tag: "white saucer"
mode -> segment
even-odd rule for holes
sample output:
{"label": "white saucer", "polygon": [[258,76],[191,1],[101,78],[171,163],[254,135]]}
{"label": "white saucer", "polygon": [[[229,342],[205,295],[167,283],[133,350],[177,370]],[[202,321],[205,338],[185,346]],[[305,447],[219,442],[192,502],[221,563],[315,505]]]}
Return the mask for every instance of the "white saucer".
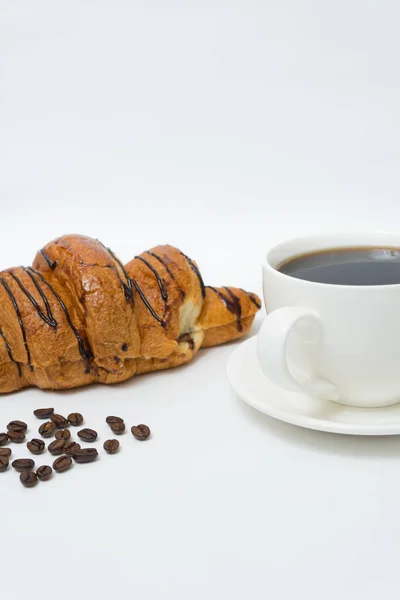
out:
{"label": "white saucer", "polygon": [[358,408],[348,407],[324,400],[317,399],[302,393],[287,391],[275,385],[264,376],[259,366],[257,354],[257,338],[253,337],[238,346],[228,360],[227,367],[227,376],[233,388],[241,399],[254,408],[276,419],[299,426],[312,429],[343,434],[362,435],[391,435],[400,434],[400,404],[381,408]]}

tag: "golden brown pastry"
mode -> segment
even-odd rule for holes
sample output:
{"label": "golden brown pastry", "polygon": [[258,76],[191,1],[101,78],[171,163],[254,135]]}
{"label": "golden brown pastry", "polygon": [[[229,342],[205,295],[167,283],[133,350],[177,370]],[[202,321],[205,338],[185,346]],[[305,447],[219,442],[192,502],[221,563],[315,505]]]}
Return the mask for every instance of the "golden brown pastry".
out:
{"label": "golden brown pastry", "polygon": [[29,386],[52,389],[74,388],[95,382],[110,383],[123,381],[137,374],[178,366],[190,360],[202,346],[211,346],[235,339],[247,333],[261,304],[257,296],[237,288],[223,288],[205,287],[196,263],[177,249],[167,245],[154,248],[136,257],[124,267],[118,258],[99,241],[81,235],[68,235],[54,240],[37,253],[32,267],[17,267],[0,272],[0,392],[10,392]]}

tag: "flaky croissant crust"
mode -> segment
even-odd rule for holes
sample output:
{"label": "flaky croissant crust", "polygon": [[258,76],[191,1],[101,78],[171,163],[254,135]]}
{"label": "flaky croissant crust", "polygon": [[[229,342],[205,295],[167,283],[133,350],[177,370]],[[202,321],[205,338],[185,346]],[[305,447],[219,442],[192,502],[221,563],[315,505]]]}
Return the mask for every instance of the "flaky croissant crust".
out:
{"label": "flaky croissant crust", "polygon": [[115,254],[98,240],[79,235],[67,235],[54,240],[37,253],[32,266],[11,268],[0,273],[0,392],[9,392],[30,386],[51,389],[64,389],[87,385],[94,382],[111,383],[123,381],[137,374],[178,366],[189,361],[201,347],[211,346],[235,339],[247,333],[261,304],[257,295],[232,287],[215,288],[204,284],[197,264],[179,250],[169,245],[159,246],[141,254],[124,266]]}

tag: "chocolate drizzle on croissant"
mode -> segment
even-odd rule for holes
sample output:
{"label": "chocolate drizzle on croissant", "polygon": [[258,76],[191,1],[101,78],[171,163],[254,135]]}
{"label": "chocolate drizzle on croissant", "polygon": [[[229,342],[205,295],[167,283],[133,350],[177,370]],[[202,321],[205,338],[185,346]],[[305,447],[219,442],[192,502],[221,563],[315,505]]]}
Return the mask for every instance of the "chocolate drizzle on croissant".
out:
{"label": "chocolate drizzle on croissant", "polygon": [[11,362],[15,364],[17,367],[19,376],[21,377],[22,375],[21,365],[14,359],[12,352],[5,335],[2,329],[0,327],[0,335],[3,340],[5,347]]}
{"label": "chocolate drizzle on croissant", "polygon": [[125,282],[118,273],[118,276],[125,293],[126,298],[131,301],[133,301],[133,296],[132,283],[123,265],[110,248],[107,247],[98,240],[97,240],[102,246],[111,256],[121,270],[125,278]]}
{"label": "chocolate drizzle on croissant", "polygon": [[160,276],[157,271],[144,257],[140,256],[135,256],[136,259],[140,260],[151,270],[155,277],[159,287],[161,295],[163,299],[166,304],[166,308],[167,310],[168,295],[163,282]]}
{"label": "chocolate drizzle on croissant", "polygon": [[22,291],[35,308],[38,314],[48,325],[52,327],[56,327],[57,323],[54,318],[52,314],[49,302],[43,291],[37,283],[32,274],[26,269],[22,267],[25,273],[31,277],[33,282],[38,290],[45,305],[47,315],[44,314],[39,305],[22,283],[20,279],[10,269],[10,274],[14,280],[15,280]]}
{"label": "chocolate drizzle on croissant", "polygon": [[167,327],[166,326],[166,322],[160,317],[157,314],[147,299],[136,280],[133,279],[131,280],[135,288],[144,304],[154,319],[160,323],[163,328]]}
{"label": "chocolate drizzle on croissant", "polygon": [[243,331],[242,330],[241,317],[241,305],[240,298],[231,291],[228,287],[224,286],[224,290],[229,294],[230,298],[224,293],[211,286],[206,286],[210,289],[214,291],[217,295],[224,303],[226,307],[231,313],[235,315],[236,319],[236,324],[239,332]]}
{"label": "chocolate drizzle on croissant", "polygon": [[[165,259],[162,258],[158,255],[152,251],[149,250],[145,252],[153,257],[164,267],[166,271],[173,280],[176,281],[175,277],[173,273],[169,267]],[[182,299],[182,301],[185,297],[185,293],[183,289],[181,287],[177,286],[178,289]]]}
{"label": "chocolate drizzle on croissant", "polygon": [[11,301],[14,310],[17,317],[21,332],[25,349],[26,350],[27,362],[31,371],[33,371],[34,368],[31,362],[31,355],[26,336],[26,332],[21,315],[20,310],[15,297],[13,293],[4,278],[1,278],[0,281],[7,293]]}
{"label": "chocolate drizzle on croissant", "polygon": [[241,291],[245,293],[249,298],[254,305],[259,309],[261,308],[261,303],[258,298],[253,293],[247,292],[241,288]]}
{"label": "chocolate drizzle on croissant", "polygon": [[[84,361],[88,363],[93,356],[93,354],[90,349],[86,349],[84,342],[81,336],[72,321],[69,312],[64,303],[58,294],[49,282],[47,282],[41,274],[37,271],[31,267],[28,267],[29,270],[36,274],[39,278],[49,289],[57,301],[65,315],[68,324],[75,336],[78,344],[79,351]],[[87,364],[86,369],[87,371],[88,366]]]}
{"label": "chocolate drizzle on croissant", "polygon": [[201,275],[199,270],[197,266],[192,260],[191,258],[190,258],[182,252],[180,252],[184,257],[187,261],[191,268],[193,270],[197,277],[199,281],[201,289],[202,296],[204,299],[205,295],[205,286]]}
{"label": "chocolate drizzle on croissant", "polygon": [[55,266],[56,268],[56,263],[57,261],[52,262],[48,256],[44,251],[45,250],[41,249],[40,252],[43,257],[50,268],[50,269],[54,270]]}
{"label": "chocolate drizzle on croissant", "polygon": [[32,267],[19,267],[0,272],[0,392],[9,392],[33,385],[43,388],[62,389],[86,385],[93,382],[110,383],[126,380],[137,374],[178,366],[191,360],[200,348],[215,345],[240,337],[249,331],[255,315],[261,304],[257,296],[237,288],[205,287],[197,264],[179,250],[168,245],[156,247],[136,257],[125,266],[114,253],[100,242],[84,236],[73,235],[62,237],[48,244],[37,253]]}

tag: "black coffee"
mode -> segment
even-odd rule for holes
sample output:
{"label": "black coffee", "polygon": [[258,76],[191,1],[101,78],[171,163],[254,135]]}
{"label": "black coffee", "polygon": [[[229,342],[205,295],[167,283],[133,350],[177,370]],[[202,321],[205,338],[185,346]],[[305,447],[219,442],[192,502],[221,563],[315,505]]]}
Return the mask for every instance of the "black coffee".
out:
{"label": "black coffee", "polygon": [[285,274],[296,278],[313,282],[341,285],[352,285],[356,286],[367,285],[374,286],[396,284],[400,284],[400,248],[356,247],[358,248],[344,248],[332,249],[300,255],[286,261],[278,267],[278,271]]}

